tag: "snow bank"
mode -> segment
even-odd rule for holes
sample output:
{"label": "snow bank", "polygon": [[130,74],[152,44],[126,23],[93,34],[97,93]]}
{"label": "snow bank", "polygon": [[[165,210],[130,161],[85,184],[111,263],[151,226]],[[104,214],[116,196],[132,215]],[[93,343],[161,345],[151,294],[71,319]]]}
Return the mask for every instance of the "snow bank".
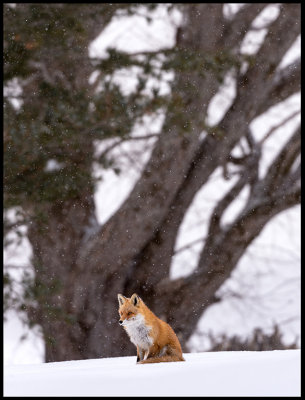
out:
{"label": "snow bank", "polygon": [[184,354],[186,362],[150,364],[142,365],[136,364],[136,357],[122,357],[51,363],[35,365],[18,365],[6,366],[4,372],[4,396],[11,396],[300,396],[300,350],[284,350],[280,351],[256,352],[218,352],[192,353]]}

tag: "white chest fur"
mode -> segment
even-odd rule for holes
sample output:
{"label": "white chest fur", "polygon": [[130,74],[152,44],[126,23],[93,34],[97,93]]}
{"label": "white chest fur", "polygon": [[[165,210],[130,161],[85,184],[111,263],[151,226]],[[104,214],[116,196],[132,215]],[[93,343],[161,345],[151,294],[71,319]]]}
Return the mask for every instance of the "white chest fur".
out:
{"label": "white chest fur", "polygon": [[129,336],[131,341],[137,346],[144,350],[148,350],[152,345],[153,341],[149,334],[151,327],[147,326],[145,323],[144,317],[140,314],[128,320],[125,320],[123,325],[127,332]]}

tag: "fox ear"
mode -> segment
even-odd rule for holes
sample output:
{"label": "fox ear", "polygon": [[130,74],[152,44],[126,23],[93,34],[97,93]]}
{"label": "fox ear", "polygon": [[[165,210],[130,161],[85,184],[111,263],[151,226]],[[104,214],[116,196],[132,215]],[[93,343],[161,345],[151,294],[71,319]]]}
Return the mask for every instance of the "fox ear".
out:
{"label": "fox ear", "polygon": [[120,294],[118,294],[118,300],[120,305],[123,305],[125,303],[126,299],[126,297]]}
{"label": "fox ear", "polygon": [[140,300],[139,296],[135,293],[134,293],[131,298],[131,300],[130,298],[131,302],[134,306],[138,306],[138,305],[140,301]]}

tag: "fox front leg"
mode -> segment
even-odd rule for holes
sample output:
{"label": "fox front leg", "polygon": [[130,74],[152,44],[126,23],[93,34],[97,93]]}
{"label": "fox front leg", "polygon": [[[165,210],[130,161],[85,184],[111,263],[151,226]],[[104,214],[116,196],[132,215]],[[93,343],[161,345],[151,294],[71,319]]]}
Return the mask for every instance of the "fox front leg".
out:
{"label": "fox front leg", "polygon": [[144,357],[144,353],[142,349],[139,348],[139,346],[137,346],[137,362],[138,362],[142,361]]}

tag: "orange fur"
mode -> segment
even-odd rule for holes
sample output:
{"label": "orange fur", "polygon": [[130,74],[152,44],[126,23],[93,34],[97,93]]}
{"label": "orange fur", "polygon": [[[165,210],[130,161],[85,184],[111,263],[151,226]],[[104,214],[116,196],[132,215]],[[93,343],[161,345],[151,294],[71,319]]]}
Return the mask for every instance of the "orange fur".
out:
{"label": "orange fur", "polygon": [[131,340],[137,346],[137,362],[142,364],[147,363],[152,363],[176,361],[184,361],[180,343],[172,328],[164,321],[160,319],[147,307],[143,301],[137,294],[133,294],[130,299],[118,293],[119,306],[120,322],[128,334]]}

